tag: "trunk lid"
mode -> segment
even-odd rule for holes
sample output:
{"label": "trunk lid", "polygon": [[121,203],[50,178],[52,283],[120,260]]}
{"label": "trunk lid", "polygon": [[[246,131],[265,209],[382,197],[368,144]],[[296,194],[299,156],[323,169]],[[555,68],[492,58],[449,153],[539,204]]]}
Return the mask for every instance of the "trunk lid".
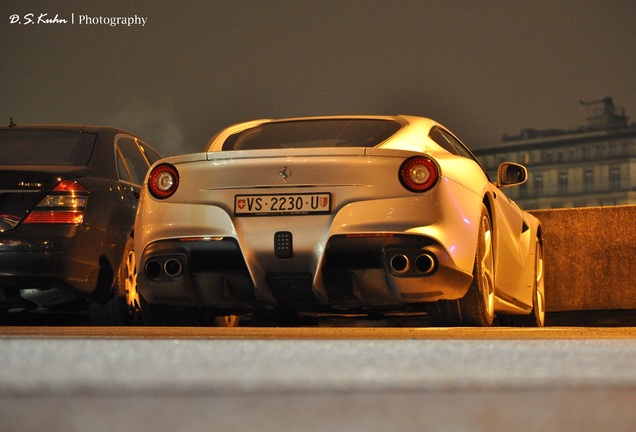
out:
{"label": "trunk lid", "polygon": [[417,153],[411,151],[371,148],[349,148],[294,149],[234,151],[206,153],[209,163],[178,167],[187,171],[200,171],[200,175],[187,176],[196,182],[196,188],[204,188],[210,190],[257,188],[297,188],[363,185],[376,185],[387,181],[385,175],[398,182],[397,171],[401,161]]}
{"label": "trunk lid", "polygon": [[188,203],[218,206],[231,214],[235,213],[236,200],[246,196],[250,199],[258,195],[288,195],[312,194],[314,200],[330,195],[331,210],[335,211],[351,202],[403,197],[413,195],[400,184],[399,172],[402,162],[409,157],[419,154],[412,151],[372,148],[350,148],[328,149],[310,149],[256,150],[208,153],[206,159],[177,157],[170,160],[180,173],[179,187],[169,200],[174,203]]}

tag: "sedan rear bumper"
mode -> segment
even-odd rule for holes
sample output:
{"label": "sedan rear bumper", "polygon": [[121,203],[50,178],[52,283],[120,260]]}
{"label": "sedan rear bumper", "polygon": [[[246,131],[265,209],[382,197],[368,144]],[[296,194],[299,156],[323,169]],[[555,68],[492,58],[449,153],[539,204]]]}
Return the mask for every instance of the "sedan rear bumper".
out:
{"label": "sedan rear bumper", "polygon": [[[46,237],[35,230],[46,230],[46,227],[31,228],[27,235],[18,236],[13,233],[12,237],[0,237],[0,288],[3,292],[1,303],[5,305],[15,303],[14,297],[19,296],[20,290],[31,289],[44,290],[58,290],[63,298],[65,292],[70,293],[69,298],[76,296],[89,296],[95,293],[98,282],[100,271],[98,260],[94,259],[95,238],[87,233],[88,229],[83,227],[69,226],[59,227],[48,227]],[[39,300],[42,296],[49,298],[48,294],[42,293],[35,304],[40,304]]]}

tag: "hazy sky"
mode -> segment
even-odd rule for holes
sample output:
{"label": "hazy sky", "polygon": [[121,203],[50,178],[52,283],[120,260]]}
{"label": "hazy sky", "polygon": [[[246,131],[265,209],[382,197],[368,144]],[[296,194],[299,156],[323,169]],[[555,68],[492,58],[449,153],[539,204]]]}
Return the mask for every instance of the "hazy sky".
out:
{"label": "hazy sky", "polygon": [[[216,131],[228,125],[255,118],[334,114],[414,114],[435,118],[457,133],[469,146],[498,139],[503,133],[516,134],[523,128],[568,128],[583,124],[588,110],[577,101],[612,97],[636,122],[636,3],[632,0],[523,1],[503,0],[338,1],[332,0],[256,1],[166,1],[2,0],[0,7],[0,120],[4,125],[12,116],[17,123],[74,123],[118,126],[140,135],[165,154],[199,151]],[[86,22],[136,16],[146,18],[145,24],[113,26]],[[52,22],[37,23],[41,15]]]}

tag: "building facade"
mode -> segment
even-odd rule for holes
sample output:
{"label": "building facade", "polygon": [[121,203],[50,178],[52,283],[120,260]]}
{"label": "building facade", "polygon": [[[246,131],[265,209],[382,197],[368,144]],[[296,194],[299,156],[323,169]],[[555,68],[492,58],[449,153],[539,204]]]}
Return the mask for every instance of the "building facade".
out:
{"label": "building facade", "polygon": [[492,178],[496,179],[497,168],[502,161],[519,162],[528,168],[529,179],[523,185],[505,190],[506,194],[526,210],[539,209],[602,206],[636,204],[636,123],[629,124],[623,109],[614,105],[610,97],[596,102],[580,102],[590,107],[592,114],[586,118],[586,125],[573,130],[544,130],[524,129],[519,136],[504,135],[501,141],[474,149],[474,153]]}

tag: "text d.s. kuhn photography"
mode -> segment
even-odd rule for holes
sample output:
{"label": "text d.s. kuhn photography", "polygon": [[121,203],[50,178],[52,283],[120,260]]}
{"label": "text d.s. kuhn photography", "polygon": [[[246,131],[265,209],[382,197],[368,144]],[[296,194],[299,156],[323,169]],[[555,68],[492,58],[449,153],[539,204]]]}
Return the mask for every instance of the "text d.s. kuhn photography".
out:
{"label": "text d.s. kuhn photography", "polygon": [[9,17],[9,23],[13,25],[90,25],[95,26],[99,25],[112,27],[121,26],[131,27],[132,26],[139,26],[144,27],[148,21],[148,17],[136,15],[128,16],[103,16],[72,13],[69,15],[46,13],[27,13],[23,14],[11,14]]}

